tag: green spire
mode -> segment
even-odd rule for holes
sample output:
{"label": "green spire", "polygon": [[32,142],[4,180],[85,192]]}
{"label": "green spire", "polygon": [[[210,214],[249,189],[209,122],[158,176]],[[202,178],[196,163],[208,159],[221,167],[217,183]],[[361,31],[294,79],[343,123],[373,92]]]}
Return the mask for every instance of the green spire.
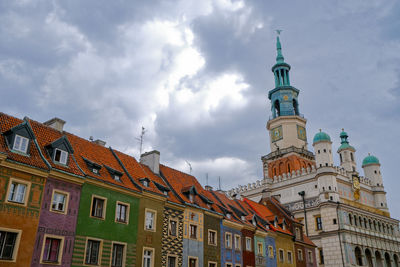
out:
{"label": "green spire", "polygon": [[277,55],[276,59],[277,63],[282,63],[284,62],[284,58],[282,54],[282,53],[281,49],[282,50],[280,41],[279,36],[280,31],[279,33],[278,31],[277,42]]}

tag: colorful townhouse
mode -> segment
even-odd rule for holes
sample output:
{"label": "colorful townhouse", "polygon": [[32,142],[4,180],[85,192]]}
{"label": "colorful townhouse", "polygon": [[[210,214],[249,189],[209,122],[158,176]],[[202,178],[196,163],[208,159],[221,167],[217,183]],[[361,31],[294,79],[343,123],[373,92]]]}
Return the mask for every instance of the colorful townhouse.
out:
{"label": "colorful townhouse", "polygon": [[44,162],[34,134],[28,120],[22,120],[0,113],[0,227],[0,266],[28,266],[31,264],[39,221],[45,182],[48,175],[48,167]]}
{"label": "colorful townhouse", "polygon": [[67,266],[71,266],[73,245],[75,240],[75,232],[79,206],[81,187],[85,179],[84,174],[77,164],[74,155],[74,150],[63,132],[64,121],[55,118],[42,124],[32,120],[28,120],[36,137],[44,162],[48,167],[49,173],[44,188],[40,213],[40,217],[31,265],[32,266],[46,266],[50,265]]}

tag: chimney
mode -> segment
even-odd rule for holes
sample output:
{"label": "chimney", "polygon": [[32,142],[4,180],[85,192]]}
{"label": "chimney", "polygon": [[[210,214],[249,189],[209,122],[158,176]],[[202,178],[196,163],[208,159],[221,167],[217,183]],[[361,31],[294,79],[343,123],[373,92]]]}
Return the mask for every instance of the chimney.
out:
{"label": "chimney", "polygon": [[152,150],[154,151],[147,152],[141,155],[140,162],[145,165],[149,167],[154,173],[159,174],[160,155],[160,152],[156,150]]}
{"label": "chimney", "polygon": [[63,132],[63,127],[66,122],[59,118],[55,117],[43,123],[45,125],[57,130],[58,131]]}
{"label": "chimney", "polygon": [[213,187],[209,185],[206,185],[205,188],[205,190],[210,191],[214,190],[213,189]]}
{"label": "chimney", "polygon": [[91,141],[94,143],[100,145],[104,147],[106,144],[106,142],[102,140],[98,139],[94,140],[96,141]]}
{"label": "chimney", "polygon": [[267,188],[267,189],[262,190],[262,198],[270,198],[271,196],[271,189]]}

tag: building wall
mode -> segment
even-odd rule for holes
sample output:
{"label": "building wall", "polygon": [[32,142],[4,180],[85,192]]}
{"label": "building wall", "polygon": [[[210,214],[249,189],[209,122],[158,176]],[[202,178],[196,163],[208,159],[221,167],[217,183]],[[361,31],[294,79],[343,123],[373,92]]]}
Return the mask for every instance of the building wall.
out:
{"label": "building wall", "polygon": [[[204,224],[204,220],[203,213],[197,210],[188,208],[184,212],[184,219],[183,242],[183,266],[189,266],[189,257],[197,258],[198,267],[203,266],[204,262],[203,263],[204,247],[203,243],[204,237],[204,230],[203,232]],[[197,226],[197,239],[192,239],[190,236],[190,224],[193,224]]]}
{"label": "building wall", "polygon": [[[296,267],[306,267],[305,250],[303,245],[298,243],[295,243],[295,249],[294,256],[296,263]],[[301,259],[299,256],[299,249],[301,252]]]}
{"label": "building wall", "polygon": [[[255,252],[257,248],[258,247],[254,247],[254,231],[246,229],[242,229],[241,231],[242,235],[242,239],[241,237],[242,243],[242,248],[243,266],[255,266]],[[246,237],[247,237],[251,238],[252,242],[252,248],[250,251],[246,250]],[[263,244],[263,248],[265,248],[264,240],[262,238],[261,240]]]}
{"label": "building wall", "polygon": [[[309,267],[316,267],[317,265],[316,253],[316,249],[311,247],[305,247],[305,252],[306,266]],[[309,256],[310,255],[312,256]]]}
{"label": "building wall", "polygon": [[[261,267],[262,266],[266,266],[267,262],[268,252],[268,246],[264,237],[259,236],[255,235],[257,236],[254,236],[254,246],[255,266]],[[259,254],[258,251],[257,245],[260,241],[263,245],[263,249],[262,254]]]}
{"label": "building wall", "polygon": [[[167,259],[168,255],[177,256],[177,267],[182,267],[183,261],[182,255],[183,253],[183,211],[167,207],[165,207],[164,210],[163,224],[162,247],[162,266],[167,266]],[[169,235],[169,223],[170,219],[176,220],[178,222],[177,227],[177,236],[173,236]]]}
{"label": "building wall", "polygon": [[[276,240],[275,238],[276,244],[276,250],[277,266],[280,267],[290,267],[295,266],[296,262],[294,256],[294,243],[292,239],[292,236],[286,235],[288,234],[277,233]],[[279,251],[281,248],[284,252],[284,261],[282,262],[280,261],[279,256]],[[287,254],[288,250],[292,252],[292,263],[289,263],[287,259]]]}
{"label": "building wall", "polygon": [[[43,189],[45,185],[45,178],[36,175],[14,170],[4,167],[0,167],[0,230],[5,231],[14,231],[18,232],[17,241],[14,256],[14,260],[0,260],[0,266],[29,266],[31,262],[40,215],[40,209],[42,201]],[[8,197],[7,195],[11,179],[15,179],[29,185],[25,195],[27,205],[8,202]]]}
{"label": "building wall", "polygon": [[[157,267],[161,266],[162,262],[162,242],[164,214],[164,204],[163,200],[159,200],[145,196],[145,197],[140,198],[139,212],[136,213],[138,220],[137,227],[138,231],[137,240],[137,247],[136,266],[142,266],[144,248],[149,248],[154,249],[154,266]],[[155,231],[151,231],[145,230],[145,213],[146,209],[150,209],[157,212],[156,219],[156,226]]]}
{"label": "building wall", "polygon": [[[220,224],[221,220],[220,218],[210,215],[205,214],[204,219],[204,266],[208,266],[208,261],[217,262],[217,266],[220,266],[221,261],[221,257],[220,253],[221,249],[221,243],[219,238],[221,234]],[[211,230],[216,231],[216,238],[217,244],[215,245],[210,245],[208,241],[208,230]]]}
{"label": "building wall", "polygon": [[[131,195],[129,195],[96,185],[85,183],[82,187],[76,230],[76,235],[73,252],[72,266],[83,266],[85,259],[85,250],[86,244],[88,237],[102,240],[101,259],[100,261],[101,265],[110,266],[112,250],[112,241],[122,242],[126,244],[126,266],[135,266],[136,248],[136,243],[138,236],[138,217],[141,218],[139,212],[139,199]],[[104,219],[95,218],[90,216],[92,200],[93,195],[107,199],[106,206],[106,211]],[[116,206],[117,200],[129,204],[129,219],[128,224],[124,224],[115,222]],[[160,239],[159,244],[162,244]]]}
{"label": "building wall", "polygon": [[[268,236],[265,238],[266,246],[266,262],[268,267],[275,267],[277,266],[277,262],[275,238],[272,236]],[[268,246],[272,246],[274,251],[274,254],[272,258],[268,255]]]}
{"label": "building wall", "polygon": [[[234,267],[236,263],[237,264],[240,264],[242,267],[242,255],[241,250],[236,250],[234,247],[234,241],[233,239],[235,234],[242,236],[240,230],[238,230],[225,226],[222,223],[221,228],[221,266],[225,267],[227,262],[228,263],[232,263]],[[225,245],[225,233],[231,233],[232,235],[232,248],[227,248]]]}
{"label": "building wall", "polygon": [[[70,183],[50,178],[48,177],[44,191],[42,204],[39,223],[31,266],[48,266],[48,264],[42,264],[40,263],[45,234],[53,235],[64,239],[62,244],[65,248],[62,253],[62,258],[60,258],[60,266],[70,266],[72,258],[72,250],[75,234],[76,222],[78,214],[80,195],[80,185]],[[54,190],[58,190],[62,192],[66,192],[68,196],[66,208],[66,214],[58,212],[51,211],[52,198]]]}

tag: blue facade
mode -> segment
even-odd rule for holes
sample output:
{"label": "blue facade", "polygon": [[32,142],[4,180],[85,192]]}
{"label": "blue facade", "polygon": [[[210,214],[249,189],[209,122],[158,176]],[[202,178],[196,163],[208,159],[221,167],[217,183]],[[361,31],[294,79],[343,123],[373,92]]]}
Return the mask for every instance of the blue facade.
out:
{"label": "blue facade", "polygon": [[183,265],[181,266],[189,266],[189,257],[197,258],[198,265],[196,266],[204,266],[203,263],[203,253],[204,249],[203,242],[197,240],[184,238],[183,241]]}
{"label": "blue facade", "polygon": [[[265,238],[266,248],[266,266],[271,267],[276,267],[277,265],[277,259],[276,250],[275,239],[272,237],[268,236]],[[271,246],[273,247],[274,255],[274,257],[273,258],[269,257],[268,247]]]}
{"label": "blue facade", "polygon": [[[225,267],[227,263],[231,263],[233,267],[235,267],[235,264],[240,264],[240,266],[244,266],[242,264],[242,250],[240,249],[236,249],[234,245],[234,237],[235,235],[239,235],[242,239],[243,238],[240,230],[238,230],[228,227],[224,226],[221,222],[221,266]],[[226,233],[230,233],[232,236],[232,243],[230,248],[226,246],[225,238],[226,234]]]}

